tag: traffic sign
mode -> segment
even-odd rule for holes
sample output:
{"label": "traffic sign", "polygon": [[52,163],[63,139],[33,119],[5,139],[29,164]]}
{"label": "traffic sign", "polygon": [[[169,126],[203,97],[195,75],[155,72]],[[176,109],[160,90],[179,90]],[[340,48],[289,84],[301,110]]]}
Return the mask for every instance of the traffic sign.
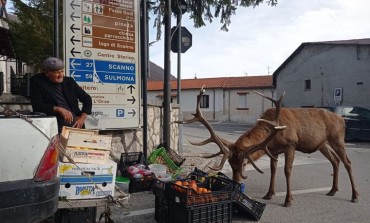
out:
{"label": "traffic sign", "polygon": [[[93,104],[93,114],[86,119],[86,128],[101,128],[104,121],[104,128],[136,128],[141,126],[138,112],[140,111],[140,82],[139,49],[139,1],[135,0],[126,0],[122,1],[110,0],[91,0],[87,1],[78,0],[64,1],[64,25],[65,35],[64,42],[66,67],[65,72],[67,76],[71,76],[92,98]],[[135,111],[135,116],[132,116],[132,111]]]}
{"label": "traffic sign", "polygon": [[[185,53],[192,45],[192,34],[185,28],[187,27],[181,27],[181,53]],[[171,50],[176,53],[179,52],[178,38],[179,34],[178,29],[175,25],[173,28],[172,26],[171,33],[172,38],[171,41]]]}

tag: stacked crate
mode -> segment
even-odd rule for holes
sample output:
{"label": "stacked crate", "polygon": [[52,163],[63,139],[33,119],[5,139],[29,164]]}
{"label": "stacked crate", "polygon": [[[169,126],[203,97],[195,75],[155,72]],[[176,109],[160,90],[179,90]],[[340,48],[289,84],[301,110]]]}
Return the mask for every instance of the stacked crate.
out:
{"label": "stacked crate", "polygon": [[58,175],[60,178],[60,196],[62,200],[77,199],[86,199],[103,198],[109,196],[114,196],[115,178],[116,176],[117,164],[113,161],[109,159],[112,137],[104,135],[99,135],[98,131],[64,127],[61,136],[61,141],[63,149],[61,156],[61,160],[58,167]]}

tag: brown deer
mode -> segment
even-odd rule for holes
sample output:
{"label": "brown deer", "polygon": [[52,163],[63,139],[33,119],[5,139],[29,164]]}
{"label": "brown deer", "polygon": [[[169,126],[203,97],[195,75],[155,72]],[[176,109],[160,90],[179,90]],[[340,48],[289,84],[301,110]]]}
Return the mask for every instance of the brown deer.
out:
{"label": "brown deer", "polygon": [[197,98],[197,103],[196,112],[191,120],[177,121],[177,123],[182,124],[192,123],[197,121],[203,124],[207,128],[211,135],[207,140],[197,143],[189,142],[194,145],[201,146],[212,142],[217,144],[221,151],[211,155],[200,155],[204,158],[212,158],[221,155],[223,156],[218,167],[208,167],[217,171],[222,169],[227,159],[232,169],[233,180],[240,182],[247,178],[243,173],[245,167],[249,162],[258,172],[263,173],[256,165],[254,161],[266,154],[271,158],[270,164],[271,174],[269,189],[267,194],[262,198],[270,200],[275,193],[275,179],[278,155],[283,153],[285,157],[285,162],[284,171],[286,178],[287,191],[284,206],[287,207],[291,206],[292,199],[291,186],[291,174],[295,152],[312,153],[319,150],[330,162],[333,167],[333,181],[331,190],[326,194],[333,197],[338,189],[338,173],[340,160],[342,161],[349,175],[352,188],[352,197],[351,201],[354,203],[358,202],[358,193],[356,189],[351,167],[351,162],[346,155],[344,138],[345,134],[345,124],[343,119],[334,113],[323,109],[309,108],[281,108],[282,95],[278,101],[274,99],[257,92],[256,93],[273,102],[276,108],[267,109],[253,127],[245,133],[234,143],[228,141],[217,136],[210,124],[204,118],[200,110],[200,100],[205,91],[203,85]]}

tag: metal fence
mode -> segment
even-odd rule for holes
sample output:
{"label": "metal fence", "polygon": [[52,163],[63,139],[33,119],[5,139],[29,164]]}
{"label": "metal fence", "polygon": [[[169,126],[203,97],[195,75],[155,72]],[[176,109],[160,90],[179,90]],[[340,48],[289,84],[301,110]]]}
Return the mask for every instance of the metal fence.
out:
{"label": "metal fence", "polygon": [[1,96],[4,90],[4,78],[3,80],[4,76],[3,72],[0,72],[0,94]]}
{"label": "metal fence", "polygon": [[19,76],[13,75],[11,77],[11,94],[14,95],[21,95],[27,97],[31,96],[30,95],[30,77],[34,74],[30,74],[28,73],[23,76]]}

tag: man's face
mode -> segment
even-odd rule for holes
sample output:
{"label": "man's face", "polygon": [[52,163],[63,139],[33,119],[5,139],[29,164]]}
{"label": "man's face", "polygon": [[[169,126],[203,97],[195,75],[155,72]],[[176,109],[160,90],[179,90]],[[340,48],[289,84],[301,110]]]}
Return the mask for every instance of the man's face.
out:
{"label": "man's face", "polygon": [[61,83],[63,82],[64,74],[64,69],[59,69],[61,70],[53,71],[46,71],[46,75],[49,79],[51,82],[56,83]]}

